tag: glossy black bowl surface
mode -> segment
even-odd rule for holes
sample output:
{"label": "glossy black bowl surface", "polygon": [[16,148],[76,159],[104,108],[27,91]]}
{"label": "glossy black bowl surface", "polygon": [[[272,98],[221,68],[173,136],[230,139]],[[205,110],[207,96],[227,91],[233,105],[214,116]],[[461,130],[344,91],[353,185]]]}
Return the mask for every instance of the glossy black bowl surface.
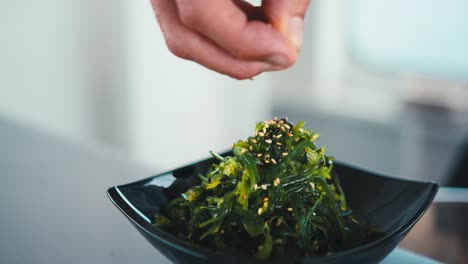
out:
{"label": "glossy black bowl surface", "polygon": [[340,162],[335,161],[334,171],[339,177],[350,208],[354,211],[367,217],[371,225],[380,229],[386,234],[382,237],[362,246],[321,257],[293,256],[266,261],[262,261],[252,258],[228,255],[201,248],[180,239],[152,225],[151,220],[158,211],[160,206],[193,186],[197,175],[206,171],[215,159],[208,159],[172,171],[131,183],[110,188],[107,193],[111,200],[149,242],[172,262],[177,263],[266,263],[377,263],[384,259],[399,243],[425,212],[430,205],[438,189],[438,185],[430,182],[420,182],[384,176]]}

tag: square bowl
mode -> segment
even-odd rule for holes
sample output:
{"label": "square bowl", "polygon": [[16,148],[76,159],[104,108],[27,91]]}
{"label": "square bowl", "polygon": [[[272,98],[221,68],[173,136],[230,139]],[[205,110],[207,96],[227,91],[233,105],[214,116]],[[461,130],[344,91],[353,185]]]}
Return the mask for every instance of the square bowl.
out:
{"label": "square bowl", "polygon": [[171,261],[175,263],[268,263],[377,263],[384,259],[399,243],[426,211],[432,202],[438,189],[437,183],[416,181],[385,176],[338,161],[334,161],[333,171],[339,178],[350,208],[359,214],[365,216],[371,225],[383,231],[384,235],[367,244],[325,256],[290,256],[271,259],[267,261],[249,257],[225,254],[201,247],[180,239],[173,235],[153,225],[151,220],[164,204],[197,184],[198,174],[206,172],[215,159],[211,158],[164,173],[131,183],[112,187],[108,190],[107,195],[114,204],[128,219],[134,226],[151,244]]}

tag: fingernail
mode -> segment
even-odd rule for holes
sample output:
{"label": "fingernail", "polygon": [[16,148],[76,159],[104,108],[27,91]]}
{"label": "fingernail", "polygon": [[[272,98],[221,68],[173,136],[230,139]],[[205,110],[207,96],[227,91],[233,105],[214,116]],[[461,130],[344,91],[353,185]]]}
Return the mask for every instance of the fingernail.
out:
{"label": "fingernail", "polygon": [[288,21],[288,35],[291,42],[295,45],[298,50],[300,50],[302,44],[303,38],[303,34],[304,22],[302,18],[300,17],[291,17]]}
{"label": "fingernail", "polygon": [[273,65],[274,66],[284,67],[288,65],[289,64],[289,60],[286,56],[282,55],[274,55],[267,58],[267,61]]}

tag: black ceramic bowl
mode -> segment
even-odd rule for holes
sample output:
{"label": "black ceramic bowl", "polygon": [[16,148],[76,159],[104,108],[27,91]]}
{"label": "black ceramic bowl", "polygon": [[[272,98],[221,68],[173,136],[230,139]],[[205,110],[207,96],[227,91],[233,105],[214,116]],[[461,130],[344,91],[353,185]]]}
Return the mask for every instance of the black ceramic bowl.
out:
{"label": "black ceramic bowl", "polygon": [[195,180],[197,175],[206,171],[215,159],[208,159],[203,161],[133,183],[113,187],[108,190],[108,195],[111,200],[149,242],[172,262],[177,263],[237,263],[366,263],[377,263],[384,259],[399,243],[425,212],[431,203],[438,189],[438,185],[434,183],[413,181],[383,176],[336,161],[334,167],[334,171],[339,177],[351,209],[360,214],[366,216],[371,225],[384,231],[384,236],[368,244],[322,257],[292,256],[265,261],[244,257],[228,255],[200,248],[192,244],[182,240],[152,225],[151,220],[162,204],[179,195],[195,184]]}

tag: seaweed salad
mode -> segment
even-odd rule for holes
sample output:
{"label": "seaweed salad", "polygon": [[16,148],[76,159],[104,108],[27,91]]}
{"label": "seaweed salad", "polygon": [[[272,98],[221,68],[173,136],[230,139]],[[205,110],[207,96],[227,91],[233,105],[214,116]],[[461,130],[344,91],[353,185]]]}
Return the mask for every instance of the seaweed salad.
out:
{"label": "seaweed salad", "polygon": [[204,175],[199,175],[199,184],[185,192],[179,197],[168,202],[155,217],[153,224],[183,239],[201,247],[241,255],[253,255],[260,259],[268,259],[275,256],[306,255],[325,255],[364,244],[369,241],[369,228],[364,218],[353,213],[348,206],[337,176],[333,172],[333,158],[325,155],[325,148],[316,145],[319,134],[303,128],[303,121],[294,125],[285,118],[275,119],[257,123],[254,135],[233,145],[232,156],[223,157],[215,153],[210,152],[217,160]]}

